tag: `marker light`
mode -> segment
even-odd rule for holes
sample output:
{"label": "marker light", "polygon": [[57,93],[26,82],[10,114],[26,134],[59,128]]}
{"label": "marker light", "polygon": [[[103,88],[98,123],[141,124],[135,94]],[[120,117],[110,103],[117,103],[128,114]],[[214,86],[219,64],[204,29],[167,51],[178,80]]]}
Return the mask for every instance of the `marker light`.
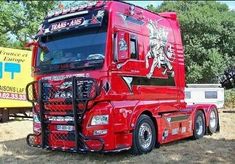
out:
{"label": "marker light", "polygon": [[79,4],[71,4],[69,8],[69,6],[63,9],[64,10],[58,9],[56,9],[49,11],[46,17],[47,18],[49,18],[61,15],[65,15],[67,14],[76,12],[78,10],[82,10],[86,8],[90,8],[95,6],[97,5],[99,1],[92,1],[90,2],[83,2]]}
{"label": "marker light", "polygon": [[58,20],[70,17],[75,16],[86,14],[88,14],[88,11],[86,10],[84,11],[82,11],[68,14],[64,15],[63,15],[49,19],[48,18],[48,22],[52,22]]}

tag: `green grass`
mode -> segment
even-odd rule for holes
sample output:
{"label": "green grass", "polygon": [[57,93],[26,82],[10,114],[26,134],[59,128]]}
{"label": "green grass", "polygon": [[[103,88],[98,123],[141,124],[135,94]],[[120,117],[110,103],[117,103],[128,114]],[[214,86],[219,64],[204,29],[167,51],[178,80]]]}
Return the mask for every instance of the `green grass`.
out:
{"label": "green grass", "polygon": [[225,107],[228,108],[235,108],[235,89],[231,89],[229,90],[225,90]]}

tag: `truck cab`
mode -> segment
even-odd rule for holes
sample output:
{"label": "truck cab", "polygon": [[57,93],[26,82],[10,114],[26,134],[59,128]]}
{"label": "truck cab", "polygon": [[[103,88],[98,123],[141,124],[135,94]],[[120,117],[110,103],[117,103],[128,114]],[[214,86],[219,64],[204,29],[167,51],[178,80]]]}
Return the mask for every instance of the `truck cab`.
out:
{"label": "truck cab", "polygon": [[[212,110],[214,115],[216,130],[218,126],[218,114],[215,106],[211,105],[186,106],[184,99],[185,78],[184,63],[184,56],[179,24],[176,14],[171,12],[158,14],[124,2],[114,1],[97,1],[88,5],[67,9],[48,15],[39,29],[37,40],[34,44],[32,67],[35,81],[27,86],[28,100],[32,102],[34,107],[34,133],[28,136],[28,144],[32,146],[39,146],[46,149],[69,151],[75,152],[88,151],[118,151],[131,149],[136,154],[149,152],[157,144],[165,143],[194,135],[201,127],[199,137],[205,132],[210,123],[209,118]],[[201,110],[199,123],[194,122],[194,116]]]}

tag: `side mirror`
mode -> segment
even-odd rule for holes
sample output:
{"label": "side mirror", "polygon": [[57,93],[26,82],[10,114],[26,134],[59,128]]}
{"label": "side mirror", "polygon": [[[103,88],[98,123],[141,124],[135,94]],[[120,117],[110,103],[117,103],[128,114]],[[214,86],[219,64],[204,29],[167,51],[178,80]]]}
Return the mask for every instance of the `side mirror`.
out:
{"label": "side mirror", "polygon": [[[36,54],[37,53],[37,49],[39,45],[38,46],[38,42],[34,41],[32,41],[25,44],[26,49],[27,48],[30,48],[31,52],[32,50],[32,55]],[[32,60],[32,65],[35,66],[36,60],[37,59],[33,57]],[[34,72],[33,70],[32,72]]]}
{"label": "side mirror", "polygon": [[26,43],[24,47],[29,48],[31,48],[33,45],[33,47],[38,45],[39,44],[35,41],[31,41],[31,42]]}

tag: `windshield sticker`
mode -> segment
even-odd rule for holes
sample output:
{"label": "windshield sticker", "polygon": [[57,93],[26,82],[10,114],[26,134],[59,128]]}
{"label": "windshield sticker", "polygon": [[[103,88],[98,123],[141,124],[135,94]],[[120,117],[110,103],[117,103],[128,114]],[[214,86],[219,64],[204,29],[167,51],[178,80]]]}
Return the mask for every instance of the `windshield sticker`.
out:
{"label": "windshield sticker", "polygon": [[162,74],[165,75],[167,74],[168,75],[172,77],[174,77],[174,72],[173,68],[172,63],[175,57],[174,53],[172,49],[172,45],[168,42],[168,37],[169,31],[162,27],[159,27],[158,22],[162,20],[162,18],[155,23],[151,19],[147,25],[148,30],[149,29],[150,49],[147,54],[146,57],[146,66],[147,70],[150,66],[149,65],[149,59],[152,58],[153,58],[153,62],[150,69],[149,73],[147,74],[147,78],[151,78],[156,67],[159,69],[161,68],[163,69]]}
{"label": "windshield sticker", "polygon": [[82,17],[83,18],[78,18],[67,20],[65,21],[52,24],[49,29],[50,31],[54,31],[66,28],[69,28],[74,26],[78,26],[80,25],[84,22],[84,18]]}

